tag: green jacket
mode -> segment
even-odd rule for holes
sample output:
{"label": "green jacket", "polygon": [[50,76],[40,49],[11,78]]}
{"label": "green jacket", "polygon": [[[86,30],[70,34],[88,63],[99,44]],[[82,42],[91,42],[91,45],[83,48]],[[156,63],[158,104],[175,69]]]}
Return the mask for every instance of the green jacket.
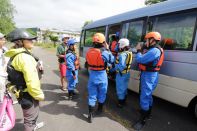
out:
{"label": "green jacket", "polygon": [[18,53],[25,51],[25,49],[24,48],[20,48],[18,49],[12,49],[6,52],[5,55],[5,56],[9,57],[15,56],[11,64],[15,69],[16,70],[22,72],[26,83],[27,88],[23,91],[26,92],[28,92],[34,99],[39,100],[44,100],[44,94],[42,90],[41,91],[41,86],[40,81],[38,77],[37,67],[37,63],[33,57],[31,55],[24,53],[19,54]]}

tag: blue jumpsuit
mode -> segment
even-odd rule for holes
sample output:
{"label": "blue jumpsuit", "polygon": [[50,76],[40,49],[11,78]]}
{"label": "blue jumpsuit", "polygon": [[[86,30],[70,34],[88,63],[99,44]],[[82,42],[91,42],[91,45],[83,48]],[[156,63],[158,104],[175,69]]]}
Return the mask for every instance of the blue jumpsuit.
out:
{"label": "blue jumpsuit", "polygon": [[127,94],[127,90],[129,82],[130,76],[130,70],[128,73],[122,74],[121,73],[126,67],[126,63],[127,53],[125,52],[121,52],[123,53],[119,53],[118,57],[119,63],[115,65],[114,71],[115,70],[119,72],[116,75],[116,88],[118,99],[121,100],[125,99],[125,97]]}
{"label": "blue jumpsuit", "polygon": [[[140,102],[141,109],[146,111],[149,110],[150,106],[151,108],[153,104],[153,101],[152,94],[156,87],[158,83],[158,80],[159,76],[158,72],[153,72],[143,71],[141,72],[140,83],[141,87]],[[136,61],[141,64],[147,64],[151,62],[153,62],[153,66],[155,66],[159,60],[160,59],[161,51],[157,48],[150,48],[147,53],[143,54],[139,53],[137,53],[136,57]]]}
{"label": "blue jumpsuit", "polygon": [[[89,95],[88,98],[88,102],[90,106],[94,107],[96,104],[97,98],[99,103],[104,103],[106,98],[107,89],[108,85],[108,80],[106,70],[97,71],[91,70],[89,70],[89,75],[88,88],[87,86]],[[109,63],[113,63],[114,61],[114,57],[111,52],[110,52],[106,50],[105,49],[102,53],[102,57],[104,61],[104,62]]]}
{"label": "blue jumpsuit", "polygon": [[[73,91],[75,89],[76,85],[77,81],[78,83],[78,77],[77,79],[78,75],[78,71],[76,70],[75,69],[75,64],[74,64],[77,58],[75,54],[74,56],[74,54],[70,52],[66,54],[66,66],[67,64],[66,76],[68,83],[68,91]],[[73,72],[74,70],[76,75],[76,79],[73,78],[72,70]]]}

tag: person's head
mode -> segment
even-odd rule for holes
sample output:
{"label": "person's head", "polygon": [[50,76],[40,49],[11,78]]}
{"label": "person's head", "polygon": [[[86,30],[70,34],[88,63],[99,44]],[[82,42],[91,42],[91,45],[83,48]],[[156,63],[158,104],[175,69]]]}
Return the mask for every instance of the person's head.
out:
{"label": "person's head", "polygon": [[62,36],[62,42],[66,45],[70,37],[68,35],[64,34]]}
{"label": "person's head", "polygon": [[70,39],[67,41],[67,45],[69,49],[70,50],[75,51],[76,49],[77,40],[75,39]]}
{"label": "person's head", "polygon": [[1,33],[0,34],[0,48],[2,48],[5,43],[6,40],[4,35]]}
{"label": "person's head", "polygon": [[33,47],[33,39],[34,41],[37,37],[32,35],[27,31],[23,29],[16,29],[14,30],[7,35],[8,40],[9,40],[14,43],[15,43],[14,48],[21,48],[23,47],[27,49],[32,49]]}
{"label": "person's head", "polygon": [[146,43],[145,44],[147,48],[148,48],[155,45],[160,41],[161,41],[161,36],[159,32],[150,32],[146,34],[145,37]]}
{"label": "person's head", "polygon": [[111,37],[111,41],[117,41],[116,36],[117,35],[112,35]]}
{"label": "person's head", "polygon": [[129,50],[129,40],[125,38],[122,38],[118,41],[119,45],[119,50],[121,51],[125,51]]}
{"label": "person's head", "polygon": [[101,33],[98,33],[94,34],[94,35],[92,39],[92,41],[94,45],[94,47],[100,48],[103,47],[103,43],[104,44],[106,40],[105,41],[105,36]]}

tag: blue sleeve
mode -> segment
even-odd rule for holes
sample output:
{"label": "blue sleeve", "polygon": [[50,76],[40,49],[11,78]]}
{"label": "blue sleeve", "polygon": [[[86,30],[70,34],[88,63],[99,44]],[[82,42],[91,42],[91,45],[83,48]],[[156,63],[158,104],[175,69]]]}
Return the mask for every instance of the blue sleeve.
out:
{"label": "blue sleeve", "polygon": [[104,61],[104,62],[109,63],[111,64],[115,62],[115,58],[114,57],[110,51],[105,50],[105,51],[102,52],[102,57]]}
{"label": "blue sleeve", "polygon": [[68,69],[71,70],[75,70],[75,64],[74,66],[75,59],[76,59],[74,55],[70,53],[66,54],[66,64]]}
{"label": "blue sleeve", "polygon": [[155,60],[159,58],[161,53],[159,49],[155,48],[154,48],[150,50],[146,53],[145,54],[137,53],[136,57],[136,61],[139,63],[144,64],[146,64]]}
{"label": "blue sleeve", "polygon": [[122,71],[126,68],[126,62],[127,54],[125,53],[123,53],[118,56],[119,60],[119,63],[115,65],[115,70]]}
{"label": "blue sleeve", "polygon": [[118,52],[119,50],[119,44],[116,44],[115,51]]}

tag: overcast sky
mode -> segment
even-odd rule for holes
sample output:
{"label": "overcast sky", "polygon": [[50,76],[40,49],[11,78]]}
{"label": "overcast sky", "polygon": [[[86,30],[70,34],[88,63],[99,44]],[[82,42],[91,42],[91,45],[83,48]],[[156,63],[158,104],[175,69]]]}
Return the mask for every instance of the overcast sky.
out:
{"label": "overcast sky", "polygon": [[54,28],[64,30],[77,30],[79,31],[86,20],[93,20],[93,21],[121,13],[139,8],[145,6],[144,3],[145,0],[11,0],[13,5],[14,5],[17,12],[17,13],[14,14],[14,19],[17,27],[31,27],[50,28]]}

